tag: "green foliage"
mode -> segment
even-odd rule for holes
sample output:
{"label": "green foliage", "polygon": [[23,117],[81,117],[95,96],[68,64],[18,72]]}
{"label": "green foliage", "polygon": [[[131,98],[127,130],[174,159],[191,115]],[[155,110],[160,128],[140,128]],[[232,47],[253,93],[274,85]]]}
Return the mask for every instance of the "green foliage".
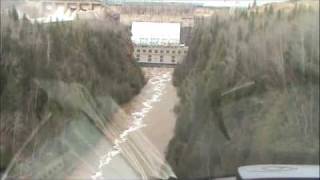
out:
{"label": "green foliage", "polygon": [[273,5],[270,5],[269,10],[268,8],[268,13],[269,15],[273,15],[274,11]]}
{"label": "green foliage", "polygon": [[310,11],[305,8],[300,8],[294,12],[280,11],[274,14],[272,5],[263,13],[258,15],[252,14],[246,18],[241,18],[242,13],[236,14],[240,18],[228,17],[213,17],[198,24],[195,28],[188,54],[184,62],[175,69],[173,83],[177,86],[180,103],[176,108],[177,118],[175,136],[170,142],[167,155],[167,159],[179,178],[194,178],[229,175],[234,174],[238,166],[249,164],[270,163],[286,163],[315,164],[319,163],[319,61],[319,11]]}
{"label": "green foliage", "polygon": [[19,20],[19,16],[17,10],[15,6],[13,6],[10,12],[10,14],[12,18],[15,22]]}

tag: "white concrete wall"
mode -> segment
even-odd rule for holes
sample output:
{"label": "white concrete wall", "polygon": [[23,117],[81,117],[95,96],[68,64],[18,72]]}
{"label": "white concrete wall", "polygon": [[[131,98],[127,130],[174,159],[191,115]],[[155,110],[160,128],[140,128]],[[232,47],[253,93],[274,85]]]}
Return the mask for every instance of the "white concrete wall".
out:
{"label": "white concrete wall", "polygon": [[168,23],[148,22],[132,22],[132,26],[131,31],[132,35],[131,40],[136,44],[153,45],[160,46],[158,45],[174,44],[176,45],[180,43],[180,23]]}

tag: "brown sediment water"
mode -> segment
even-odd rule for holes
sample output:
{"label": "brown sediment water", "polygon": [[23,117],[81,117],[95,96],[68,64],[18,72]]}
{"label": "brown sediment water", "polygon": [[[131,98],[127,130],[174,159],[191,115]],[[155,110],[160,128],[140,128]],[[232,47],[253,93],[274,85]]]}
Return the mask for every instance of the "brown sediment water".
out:
{"label": "brown sediment water", "polygon": [[80,178],[87,179],[130,178],[128,179],[141,178],[146,179],[152,177],[156,177],[164,179],[171,176],[175,176],[165,159],[165,154],[168,143],[173,136],[175,121],[175,116],[173,111],[174,107],[178,100],[175,89],[172,85],[171,81],[173,68],[144,68],[145,75],[147,79],[147,83],[140,93],[128,103],[122,106],[115,114],[105,130],[105,136],[96,147],[93,153],[90,153],[86,159],[90,159],[90,165],[84,163],[80,166],[76,168],[73,174],[68,179]]}
{"label": "brown sediment water", "polygon": [[[167,146],[174,134],[174,130],[176,119],[174,112],[174,106],[177,104],[178,100],[175,87],[172,84],[171,80],[166,83],[165,87],[162,92],[162,97],[161,95],[160,101],[155,103],[150,111],[144,116],[143,121],[146,125],[145,127],[141,129],[146,136],[157,149],[161,154],[162,158],[164,159]],[[174,68],[145,68],[144,71],[146,76],[149,80],[156,76],[160,74],[170,73],[171,77],[173,72]],[[129,114],[143,104],[143,98],[139,97],[139,95],[133,99],[129,104],[125,105],[125,111]],[[142,92],[150,88],[154,88],[151,85],[151,87],[147,84],[145,88]]]}

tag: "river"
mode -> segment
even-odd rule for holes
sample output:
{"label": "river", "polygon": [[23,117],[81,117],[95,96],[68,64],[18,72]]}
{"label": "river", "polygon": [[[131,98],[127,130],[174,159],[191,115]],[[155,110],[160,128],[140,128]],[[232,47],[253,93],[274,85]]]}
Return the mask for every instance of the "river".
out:
{"label": "river", "polygon": [[145,68],[144,71],[146,76],[149,80],[147,84],[142,91],[142,93],[131,101],[125,108],[127,113],[130,114],[143,106],[147,93],[152,94],[156,84],[152,84],[152,80],[159,80],[158,78],[166,74],[170,74],[170,80],[163,84],[163,90],[160,90],[162,94],[158,102],[154,103],[151,110],[144,115],[143,122],[147,125],[141,130],[146,136],[161,153],[161,155],[164,155],[169,141],[173,137],[176,118],[173,110],[175,105],[178,101],[175,87],[172,85],[171,80],[173,68]]}
{"label": "river", "polygon": [[165,160],[165,155],[168,143],[174,134],[175,120],[175,115],[173,111],[175,105],[178,101],[176,91],[171,82],[173,68],[143,68],[147,80],[146,84],[139,94],[128,103],[122,106],[115,114],[112,121],[108,124],[108,128],[105,130],[106,138],[101,140],[93,151],[84,158],[87,163],[81,163],[67,179],[122,179],[131,179],[156,177],[161,178],[167,178],[174,175],[170,167]]}

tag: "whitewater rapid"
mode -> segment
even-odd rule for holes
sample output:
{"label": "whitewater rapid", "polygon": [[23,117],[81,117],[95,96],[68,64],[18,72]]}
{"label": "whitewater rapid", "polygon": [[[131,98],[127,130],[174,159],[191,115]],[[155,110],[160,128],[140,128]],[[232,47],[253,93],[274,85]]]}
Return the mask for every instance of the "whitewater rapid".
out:
{"label": "whitewater rapid", "polygon": [[171,80],[171,72],[167,72],[163,73],[162,72],[152,71],[150,77],[151,77],[146,84],[151,86],[151,87],[146,94],[146,99],[141,103],[142,107],[130,114],[129,119],[130,117],[130,122],[128,128],[121,133],[119,137],[114,140],[112,148],[103,155],[99,157],[99,164],[97,170],[92,174],[91,179],[94,180],[104,179],[103,172],[103,167],[107,166],[111,162],[113,158],[121,153],[121,149],[120,144],[127,142],[129,134],[138,130],[148,125],[143,122],[144,118],[148,112],[152,109],[155,103],[160,101],[161,97],[162,96],[167,85]]}

